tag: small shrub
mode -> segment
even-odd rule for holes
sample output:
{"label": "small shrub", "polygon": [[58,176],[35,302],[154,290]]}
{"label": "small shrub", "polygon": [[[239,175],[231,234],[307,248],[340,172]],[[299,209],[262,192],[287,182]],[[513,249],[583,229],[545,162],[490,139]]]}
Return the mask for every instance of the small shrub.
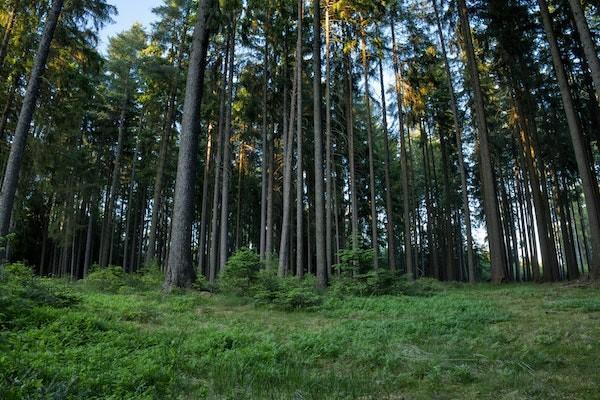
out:
{"label": "small shrub", "polygon": [[113,266],[109,266],[104,268],[96,266],[94,266],[91,273],[84,279],[84,284],[87,286],[98,290],[115,293],[119,291],[123,287],[130,286],[132,282],[130,276],[127,275],[121,267]]}
{"label": "small shrub", "polygon": [[282,278],[278,277],[273,270],[264,270],[259,273],[256,285],[254,289],[254,298],[258,304],[271,304],[283,309],[289,310],[312,309],[318,306],[322,303],[322,296],[316,290],[316,279],[311,275],[305,276],[302,280],[295,277],[288,277]]}
{"label": "small shrub", "polygon": [[339,275],[350,276],[367,272],[372,266],[374,254],[373,249],[367,249],[361,248],[355,249],[349,248],[347,249],[343,249],[338,252],[340,262],[333,267],[339,272]]}
{"label": "small shrub", "polygon": [[226,292],[228,292],[243,296],[251,295],[251,290],[257,279],[257,275],[260,269],[261,265],[260,259],[258,255],[255,251],[248,249],[240,249],[228,259],[223,272],[222,270],[219,280],[220,288]]}
{"label": "small shrub", "polygon": [[406,275],[402,276],[383,269],[369,271],[363,274],[357,274],[352,277],[343,275],[333,281],[330,289],[330,293],[335,296],[365,296],[388,295],[425,296],[430,296],[443,290],[443,285],[435,279],[427,278],[422,278],[412,281]]}

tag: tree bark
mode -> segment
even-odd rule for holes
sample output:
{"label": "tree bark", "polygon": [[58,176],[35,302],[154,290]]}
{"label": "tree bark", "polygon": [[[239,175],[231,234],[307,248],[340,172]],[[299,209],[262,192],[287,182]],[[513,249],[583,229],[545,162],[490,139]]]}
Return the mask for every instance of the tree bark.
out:
{"label": "tree bark", "polygon": [[64,0],[54,0],[52,7],[47,17],[44,31],[36,55],[17,124],[4,176],[0,198],[0,237],[6,236],[9,232],[10,221],[23,157],[25,150],[26,141],[38,97],[41,78],[45,68],[51,44],[62,8]]}
{"label": "tree bark", "polygon": [[464,159],[462,140],[462,126],[459,120],[457,102],[454,87],[453,79],[447,54],[446,46],[437,4],[437,0],[432,0],[434,8],[438,33],[443,56],[445,69],[448,81],[450,103],[456,138],[456,143],[461,185],[462,205],[463,218],[465,226],[467,253],[467,266],[470,283],[474,283],[476,278],[475,273],[475,260],[473,246],[472,227],[468,193],[467,178],[467,174]]}
{"label": "tree bark", "polygon": [[395,86],[397,101],[398,112],[399,132],[401,172],[401,183],[403,195],[403,223],[405,255],[405,269],[410,278],[414,279],[416,275],[412,255],[413,250],[411,242],[411,234],[412,236],[410,217],[410,198],[408,178],[408,155],[406,147],[403,107],[403,97],[401,85],[401,74],[399,58],[395,34],[394,18],[390,16],[390,23],[392,36],[393,56],[393,65],[395,80]]}
{"label": "tree bark", "polygon": [[321,114],[321,13],[319,0],[313,0],[313,11],[314,15],[313,22],[313,97],[314,123],[314,156],[315,178],[315,230],[316,270],[317,284],[320,289],[324,289],[327,284],[327,280],[325,254],[325,235],[323,179],[322,141]]}
{"label": "tree bark", "polygon": [[375,187],[375,172],[374,165],[373,142],[373,130],[371,114],[371,109],[369,83],[369,63],[366,46],[365,32],[363,31],[361,35],[362,58],[364,82],[364,93],[367,116],[367,134],[368,154],[369,178],[371,221],[371,237],[373,253],[373,268],[377,270],[379,255],[378,242],[377,213]]}
{"label": "tree bark", "polygon": [[228,79],[229,82],[227,92],[225,123],[223,138],[222,192],[221,195],[221,210],[219,250],[220,260],[219,268],[223,269],[228,257],[228,229],[229,207],[229,191],[230,169],[230,155],[231,157],[230,143],[232,127],[232,112],[233,90],[233,74],[235,51],[236,29],[236,21],[232,19],[231,26],[232,32],[231,32]]}
{"label": "tree bark", "polygon": [[303,167],[303,145],[302,141],[303,137],[302,130],[302,26],[304,10],[303,11],[304,0],[298,0],[297,9],[298,14],[297,23],[297,30],[298,34],[297,39],[296,49],[298,57],[297,66],[297,103],[296,134],[297,148],[296,171],[296,276],[302,279],[304,272],[303,229],[304,207],[304,190]]}
{"label": "tree bark", "polygon": [[582,182],[582,187],[587,208],[591,242],[591,253],[590,272],[594,279],[600,278],[600,196],[598,192],[598,183],[596,177],[591,168],[591,161],[587,152],[579,119],[575,110],[564,67],[561,59],[560,52],[553,29],[551,17],[545,0],[538,0],[541,15],[544,28],[550,48],[554,67],[560,90],[576,160],[578,169]]}
{"label": "tree bark", "polygon": [[174,287],[187,287],[191,286],[193,275],[191,243],[197,161],[198,145],[198,138],[200,131],[200,125],[198,121],[200,117],[206,59],[210,29],[211,16],[214,6],[214,0],[200,0],[198,7],[198,17],[195,25],[186,86],[179,154],[175,187],[173,213],[168,264],[166,270],[165,287],[168,291]]}
{"label": "tree bark", "polygon": [[8,49],[9,42],[11,37],[13,27],[14,27],[17,17],[18,11],[20,4],[20,0],[15,0],[12,8],[8,18],[8,23],[5,29],[2,41],[0,44],[0,69],[2,69],[3,65]]}
{"label": "tree bark", "polygon": [[591,71],[595,94],[599,103],[600,101],[600,62],[591,32],[581,5],[581,0],[568,0],[572,11],[586,59]]}
{"label": "tree bark", "polygon": [[470,28],[468,11],[465,0],[458,0],[459,15],[461,24],[468,67],[470,82],[473,91],[475,114],[479,136],[479,149],[481,178],[483,189],[483,199],[489,245],[491,266],[491,278],[494,283],[502,282],[505,277],[506,264],[503,255],[505,245],[501,225],[490,149],[483,93],[481,88],[477,61],[475,55]]}

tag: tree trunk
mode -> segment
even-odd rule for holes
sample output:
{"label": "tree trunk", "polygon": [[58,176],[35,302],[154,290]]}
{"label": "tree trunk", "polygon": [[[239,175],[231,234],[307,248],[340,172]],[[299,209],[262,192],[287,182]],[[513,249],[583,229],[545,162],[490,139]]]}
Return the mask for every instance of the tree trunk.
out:
{"label": "tree trunk", "polygon": [[462,30],[471,86],[473,91],[477,128],[479,135],[479,148],[481,179],[483,190],[484,213],[485,213],[491,264],[491,278],[493,283],[498,283],[504,281],[505,261],[503,256],[504,248],[504,242],[501,225],[492,164],[484,102],[479,76],[478,67],[471,35],[467,6],[464,0],[458,0],[459,13]]}
{"label": "tree trunk", "polygon": [[269,72],[268,65],[269,61],[268,44],[268,37],[265,26],[264,64],[264,69],[263,73],[264,77],[263,83],[262,104],[262,146],[263,158],[261,168],[261,212],[259,253],[261,261],[265,261],[266,233],[267,213],[268,161],[269,147],[267,129],[267,106],[268,88]]}
{"label": "tree trunk", "polygon": [[453,79],[448,59],[445,40],[439,16],[439,11],[437,5],[437,0],[432,0],[434,8],[438,33],[448,82],[450,102],[456,138],[456,144],[461,184],[462,206],[463,216],[465,227],[467,246],[467,264],[469,279],[469,283],[474,283],[476,278],[475,273],[475,263],[473,245],[471,217],[469,203],[467,180],[467,173],[464,161],[463,147],[462,142],[462,126],[459,120],[457,103],[454,88]]}
{"label": "tree trunk", "polygon": [[205,273],[205,264],[207,228],[208,210],[209,183],[210,175],[210,170],[212,163],[212,158],[211,154],[212,148],[212,140],[213,136],[212,131],[213,128],[211,124],[208,128],[208,135],[204,168],[203,177],[203,182],[201,206],[200,229],[198,251],[198,273],[203,274]]}
{"label": "tree trunk", "polygon": [[392,36],[393,56],[393,65],[395,80],[395,87],[397,99],[398,114],[401,167],[401,182],[403,197],[403,218],[404,236],[405,258],[405,269],[410,278],[414,279],[416,275],[413,263],[411,237],[412,233],[411,229],[410,214],[410,198],[408,178],[408,155],[406,147],[403,107],[403,97],[401,85],[401,70],[395,34],[394,20],[390,16],[390,23]]}
{"label": "tree trunk", "polygon": [[381,56],[378,60],[380,86],[381,96],[382,118],[382,122],[384,138],[384,153],[385,158],[384,171],[385,197],[386,205],[386,221],[388,248],[388,266],[391,272],[396,271],[395,242],[393,215],[393,209],[391,193],[390,167],[391,163],[390,159],[389,138],[386,101],[383,70]]}
{"label": "tree trunk", "polygon": [[215,5],[213,0],[200,0],[198,7],[198,16],[194,31],[186,85],[176,182],[175,186],[173,215],[170,242],[170,248],[165,280],[165,287],[168,291],[174,287],[190,287],[193,277],[191,243],[197,161],[198,145],[198,137],[200,133],[200,116],[207,51],[210,32],[211,15]]}
{"label": "tree trunk", "polygon": [[367,116],[367,135],[368,153],[369,175],[370,202],[371,218],[371,237],[373,253],[373,268],[376,269],[378,268],[379,249],[378,240],[376,196],[375,193],[375,172],[374,165],[373,142],[373,130],[371,114],[371,109],[369,85],[369,63],[366,46],[365,32],[361,32],[362,61],[363,65],[364,87],[364,92]]}
{"label": "tree trunk", "polygon": [[104,214],[106,230],[104,231],[105,237],[103,241],[104,245],[100,258],[100,265],[106,267],[111,261],[113,240],[112,242],[113,229],[114,205],[116,200],[119,183],[121,158],[123,150],[123,145],[125,130],[127,107],[129,100],[128,82],[129,78],[128,76],[125,83],[126,89],[126,93],[124,94],[119,121],[117,146],[115,150],[115,158],[113,162],[113,168],[110,188],[108,202],[105,215]]}
{"label": "tree trunk", "polygon": [[304,209],[303,205],[304,195],[303,162],[303,154],[302,113],[302,25],[304,10],[303,11],[304,0],[298,0],[297,9],[298,14],[297,23],[297,30],[298,34],[296,47],[297,57],[296,73],[297,87],[297,106],[296,131],[297,149],[296,172],[296,277],[303,278],[304,270],[303,233],[303,227]]}
{"label": "tree trunk", "polygon": [[347,145],[349,169],[349,184],[351,207],[351,236],[352,250],[358,250],[358,241],[359,237],[358,228],[358,206],[356,190],[355,162],[354,155],[354,135],[353,130],[354,126],[353,119],[353,106],[352,102],[353,94],[351,66],[351,58],[349,54],[344,51],[345,77],[345,91],[344,95],[345,101],[345,115],[346,123]]}
{"label": "tree trunk", "polygon": [[323,179],[321,112],[321,22],[320,0],[313,0],[313,74],[313,99],[314,121],[314,156],[315,178],[315,239],[316,261],[316,270],[317,284],[320,289],[324,289],[327,284],[325,253],[325,235]]}
{"label": "tree trunk", "polygon": [[326,137],[325,162],[325,181],[326,185],[325,214],[325,243],[327,276],[331,276],[332,270],[332,252],[333,254],[332,236],[332,158],[331,154],[332,150],[331,112],[331,88],[330,82],[331,74],[330,39],[331,33],[330,10],[328,2],[326,2],[325,9],[325,54],[326,64],[325,69],[326,73],[325,80],[325,133]]}
{"label": "tree trunk", "polygon": [[[290,232],[291,192],[292,159],[294,139],[294,124],[296,108],[297,72],[297,66],[301,60],[296,52],[296,66],[294,69],[294,77],[291,98],[289,125],[284,133],[284,155],[283,189],[282,218],[282,225],[280,237],[279,259],[278,268],[278,276],[282,277],[286,274],[289,257],[288,253]],[[286,108],[282,112],[287,113]],[[288,95],[284,91],[284,96]],[[283,79],[287,79],[286,75]]]}
{"label": "tree trunk", "polygon": [[588,23],[581,5],[581,0],[568,0],[572,11],[586,59],[591,71],[592,78],[597,101],[600,102],[600,61],[598,56],[598,52],[595,47]]}
{"label": "tree trunk", "polygon": [[598,192],[598,183],[591,167],[591,161],[584,142],[583,132],[581,130],[580,122],[575,110],[564,67],[561,59],[560,52],[553,29],[551,17],[545,0],[538,0],[541,15],[544,28],[550,48],[554,67],[560,90],[564,108],[566,115],[578,169],[581,179],[587,210],[591,241],[591,255],[590,270],[592,277],[596,279],[600,278],[600,196]]}
{"label": "tree trunk", "polygon": [[0,44],[0,69],[2,69],[3,65],[8,49],[8,47],[12,32],[14,26],[17,18],[18,10],[20,4],[20,0],[15,0],[11,11],[8,18],[8,23],[5,29],[2,41]]}
{"label": "tree trunk", "polygon": [[4,237],[9,233],[10,221],[23,157],[27,138],[38,96],[41,79],[46,63],[54,34],[62,8],[64,0],[54,0],[46,21],[45,27],[35,58],[27,88],[23,101],[6,168],[0,196],[0,237]]}
{"label": "tree trunk", "polygon": [[233,74],[235,51],[236,29],[236,21],[232,16],[231,28],[230,53],[229,57],[228,84],[227,92],[225,122],[223,138],[222,190],[221,197],[221,210],[219,250],[220,260],[219,268],[223,269],[228,257],[228,229],[229,207],[229,191],[230,169],[230,157],[231,153],[230,146],[230,142],[232,127],[232,112],[233,90]]}

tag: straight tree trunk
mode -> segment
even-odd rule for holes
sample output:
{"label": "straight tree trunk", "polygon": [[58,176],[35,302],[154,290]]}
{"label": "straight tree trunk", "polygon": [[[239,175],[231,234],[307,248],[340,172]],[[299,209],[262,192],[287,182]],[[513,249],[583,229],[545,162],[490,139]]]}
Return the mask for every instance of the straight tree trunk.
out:
{"label": "straight tree trunk", "polygon": [[461,184],[462,206],[463,218],[465,226],[467,253],[467,266],[470,283],[474,283],[476,278],[475,273],[475,260],[474,256],[471,217],[469,203],[467,180],[467,173],[464,161],[463,147],[462,142],[462,126],[459,120],[457,102],[454,87],[453,79],[447,54],[446,46],[437,4],[437,0],[432,0],[435,13],[438,34],[444,60],[444,64],[448,82],[450,102],[454,125],[458,160]]}
{"label": "straight tree trunk", "polygon": [[504,242],[501,225],[490,149],[483,93],[481,88],[478,67],[471,35],[468,11],[465,0],[458,0],[458,6],[469,73],[470,83],[473,91],[477,128],[479,135],[479,149],[481,177],[483,192],[484,213],[485,213],[491,264],[491,278],[494,283],[502,282],[505,277],[506,264],[503,256],[504,248]]}
{"label": "straight tree trunk", "polygon": [[229,84],[228,84],[226,105],[225,124],[223,135],[223,150],[222,181],[221,206],[220,235],[219,243],[220,247],[219,253],[220,257],[220,262],[219,267],[223,270],[228,257],[228,234],[229,202],[230,158],[231,154],[230,143],[232,127],[232,112],[233,90],[233,74],[235,51],[236,29],[236,21],[232,19],[231,26],[231,35],[230,46],[228,78]]}
{"label": "straight tree trunk", "polygon": [[304,0],[298,0],[297,3],[297,30],[298,34],[296,47],[297,57],[297,74],[296,78],[297,82],[297,103],[296,134],[297,148],[296,171],[296,276],[302,279],[304,272],[303,229],[304,207],[303,151],[302,116],[302,29]]}
{"label": "straight tree trunk", "polygon": [[332,272],[332,198],[332,156],[331,158],[332,146],[331,117],[331,94],[330,81],[331,75],[330,38],[331,34],[330,15],[330,7],[328,2],[326,2],[325,9],[325,54],[326,64],[325,69],[326,73],[325,80],[325,108],[326,112],[325,121],[326,148],[325,151],[325,180],[326,186],[325,191],[326,193],[325,206],[326,219],[325,224],[325,243],[327,276],[331,277]]}
{"label": "straight tree trunk", "polygon": [[112,260],[112,247],[113,243],[112,238],[113,233],[114,207],[117,195],[121,169],[121,160],[123,149],[123,144],[126,126],[126,117],[129,98],[128,85],[129,77],[127,77],[125,84],[126,88],[126,92],[123,99],[119,121],[117,146],[115,150],[115,158],[113,162],[113,168],[110,188],[108,202],[106,209],[106,214],[104,215],[106,228],[105,233],[105,237],[103,241],[104,245],[100,259],[100,265],[106,267]]}
{"label": "straight tree trunk", "polygon": [[393,64],[395,80],[395,87],[397,99],[399,130],[401,173],[401,182],[403,197],[403,218],[404,236],[405,258],[405,269],[410,278],[414,279],[416,275],[412,255],[413,250],[411,240],[412,235],[410,217],[410,198],[408,178],[408,155],[406,145],[403,108],[402,110],[403,98],[401,84],[401,75],[400,64],[395,34],[394,18],[390,17],[390,23],[392,36],[393,56]]}
{"label": "straight tree trunk", "polygon": [[[128,249],[131,244],[131,228],[132,208],[134,213],[135,212],[133,204],[134,198],[133,198],[136,174],[136,169],[137,159],[139,151],[139,138],[138,138],[134,152],[131,169],[130,183],[128,192],[127,211],[126,218],[125,239],[123,251],[123,270],[127,272],[133,272],[133,271],[128,262]],[[142,123],[142,118],[140,121],[140,133],[141,135]]]}
{"label": "straight tree trunk", "polygon": [[353,106],[352,102],[353,94],[351,66],[351,58],[349,54],[344,51],[345,77],[345,91],[344,95],[345,101],[345,112],[348,153],[349,173],[349,186],[351,206],[351,238],[352,248],[354,251],[358,250],[358,241],[359,237],[358,228],[358,206],[356,190],[355,162],[354,153],[354,135],[353,130],[354,126],[353,119]]}
{"label": "straight tree trunk", "polygon": [[221,193],[219,192],[221,172],[223,145],[223,134],[225,122],[225,96],[227,88],[228,69],[229,63],[229,42],[232,38],[228,36],[225,49],[225,58],[223,64],[223,69],[220,93],[219,106],[219,117],[216,147],[217,148],[214,163],[214,177],[213,190],[212,209],[209,251],[209,282],[213,284],[216,278],[217,270],[218,237],[219,209],[219,198]]}
{"label": "straight tree trunk", "polygon": [[600,102],[600,61],[598,56],[598,52],[595,46],[593,38],[583,10],[581,4],[581,0],[568,0],[572,11],[586,59],[590,69],[597,101]]}
{"label": "straight tree trunk", "polygon": [[362,57],[364,81],[364,92],[367,116],[367,135],[368,153],[369,175],[370,202],[371,216],[371,237],[373,253],[373,268],[377,270],[378,266],[379,253],[377,219],[377,213],[375,189],[375,174],[374,165],[373,142],[373,130],[371,114],[371,109],[369,83],[369,63],[366,46],[365,32],[361,32],[361,37]]}
{"label": "straight tree trunk", "polygon": [[19,7],[20,5],[20,0],[15,0],[12,8],[8,18],[8,23],[5,29],[2,41],[0,44],[0,69],[2,69],[3,65],[8,49],[9,42],[12,34],[12,31],[16,21]]}
{"label": "straight tree trunk", "polygon": [[385,195],[386,207],[386,221],[388,248],[388,266],[391,272],[396,272],[395,240],[393,216],[393,209],[391,193],[390,165],[391,165],[390,157],[389,140],[386,100],[382,62],[381,57],[378,60],[381,96],[382,117],[382,121],[384,137],[384,153],[385,158],[384,171]]}
{"label": "straight tree trunk", "polygon": [[265,261],[266,234],[267,212],[268,160],[269,147],[267,129],[267,106],[268,88],[269,72],[268,65],[269,61],[268,44],[268,36],[265,26],[264,64],[264,69],[263,73],[264,77],[263,83],[262,104],[262,146],[263,158],[261,168],[261,212],[259,253],[261,261]]}
{"label": "straight tree trunk", "polygon": [[4,176],[0,198],[0,237],[4,237],[9,233],[10,221],[23,157],[27,138],[37,101],[41,80],[46,64],[51,44],[62,8],[64,0],[54,0],[52,7],[47,17],[45,26],[34,61],[18,120]]}
{"label": "straight tree trunk", "polygon": [[313,11],[314,15],[313,22],[313,97],[314,123],[314,156],[315,178],[315,239],[316,261],[316,270],[317,284],[320,289],[324,289],[327,285],[327,281],[325,253],[325,235],[323,179],[321,112],[321,20],[320,0],[313,0]]}
{"label": "straight tree trunk", "polygon": [[198,15],[192,42],[192,51],[190,56],[183,113],[181,137],[174,197],[174,204],[170,242],[170,248],[165,280],[165,288],[169,290],[175,287],[188,287],[192,284],[193,274],[191,244],[192,229],[198,146],[198,137],[200,133],[200,116],[207,51],[210,32],[211,15],[215,5],[213,0],[200,0],[198,7]]}
{"label": "straight tree trunk", "polygon": [[567,78],[554,32],[551,19],[546,0],[538,0],[542,20],[551,51],[552,59],[561,94],[563,104],[566,115],[578,169],[582,184],[587,210],[591,242],[591,253],[590,272],[594,279],[600,278],[600,196],[598,192],[598,183],[596,177],[591,168],[591,161],[587,152],[583,134],[578,116],[575,109]]}
{"label": "straight tree trunk", "polygon": [[[286,274],[289,257],[289,248],[291,209],[291,191],[292,169],[292,159],[294,139],[294,124],[296,108],[297,72],[297,64],[301,61],[296,53],[296,66],[294,69],[294,76],[292,88],[289,126],[286,126],[287,130],[283,134],[285,135],[283,160],[284,164],[283,181],[282,224],[280,238],[280,242],[278,266],[278,276],[282,277]],[[287,110],[285,109],[282,111],[287,114]],[[288,95],[284,91],[284,96]],[[283,79],[287,79],[286,75]]]}
{"label": "straight tree trunk", "polygon": [[208,129],[208,135],[206,152],[203,176],[203,182],[201,206],[200,231],[198,250],[198,273],[205,273],[205,264],[207,228],[208,210],[209,184],[212,155],[211,157],[212,145],[212,140],[213,136],[212,131],[212,125],[210,125]]}
{"label": "straight tree trunk", "polygon": [[86,242],[84,255],[83,278],[87,276],[90,267],[92,255],[93,235],[94,209],[96,203],[94,195],[91,195],[89,204],[88,209],[88,218],[86,234]]}

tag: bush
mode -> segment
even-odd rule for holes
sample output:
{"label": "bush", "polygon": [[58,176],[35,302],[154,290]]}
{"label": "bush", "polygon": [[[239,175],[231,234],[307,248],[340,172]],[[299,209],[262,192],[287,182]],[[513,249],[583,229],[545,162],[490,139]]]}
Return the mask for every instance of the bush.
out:
{"label": "bush", "polygon": [[231,256],[228,260],[223,271],[220,273],[219,282],[220,287],[223,291],[233,293],[240,296],[251,296],[253,286],[256,282],[258,273],[261,267],[260,259],[258,255],[255,251],[248,249],[241,249]]}
{"label": "bush", "polygon": [[67,286],[59,282],[38,278],[33,275],[33,271],[22,263],[15,263],[4,266],[0,274],[0,327],[7,327],[25,325],[45,318],[45,313],[40,309],[44,307],[62,308],[71,306],[79,302],[80,298],[74,294]]}
{"label": "bush", "polygon": [[306,276],[302,279],[291,277],[279,278],[273,270],[264,270],[259,273],[256,285],[254,289],[254,298],[258,304],[271,304],[283,309],[290,310],[309,309],[313,309],[322,303],[322,297],[316,290],[316,279],[311,275]]}
{"label": "bush", "polygon": [[388,295],[425,296],[430,296],[443,290],[443,285],[435,279],[429,278],[421,278],[413,281],[406,275],[399,275],[383,269],[378,269],[362,274],[357,274],[352,277],[348,276],[342,276],[334,280],[330,288],[330,292],[335,296],[365,296]]}
{"label": "bush", "polygon": [[372,249],[359,248],[355,250],[351,248],[343,249],[338,252],[340,262],[333,267],[339,272],[339,275],[350,276],[367,272],[372,266],[374,254]]}
{"label": "bush", "polygon": [[127,286],[133,286],[132,277],[125,273],[125,272],[121,267],[115,266],[109,266],[104,268],[94,265],[92,270],[83,281],[83,284],[94,289],[108,292],[115,293]]}

